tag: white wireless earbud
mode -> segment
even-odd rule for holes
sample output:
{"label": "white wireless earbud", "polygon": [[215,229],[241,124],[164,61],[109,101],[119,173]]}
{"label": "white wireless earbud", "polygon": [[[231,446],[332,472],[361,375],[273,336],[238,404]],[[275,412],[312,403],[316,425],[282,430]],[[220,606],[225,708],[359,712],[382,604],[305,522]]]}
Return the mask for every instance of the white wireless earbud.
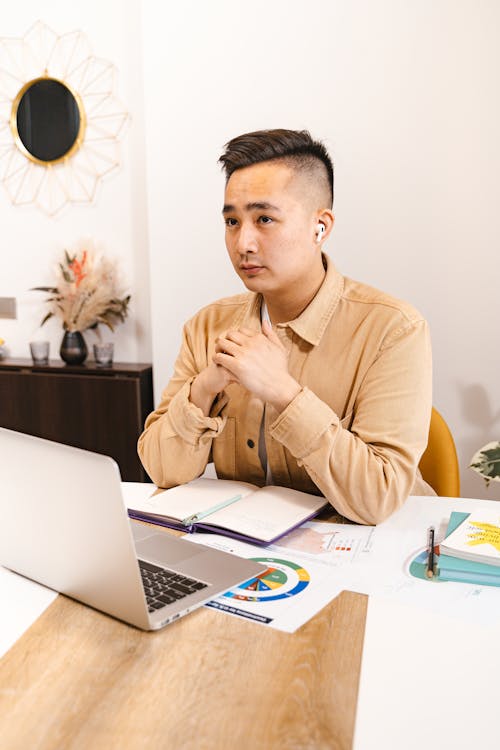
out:
{"label": "white wireless earbud", "polygon": [[316,242],[319,243],[321,242],[323,235],[325,231],[325,225],[321,222],[317,224],[316,237]]}

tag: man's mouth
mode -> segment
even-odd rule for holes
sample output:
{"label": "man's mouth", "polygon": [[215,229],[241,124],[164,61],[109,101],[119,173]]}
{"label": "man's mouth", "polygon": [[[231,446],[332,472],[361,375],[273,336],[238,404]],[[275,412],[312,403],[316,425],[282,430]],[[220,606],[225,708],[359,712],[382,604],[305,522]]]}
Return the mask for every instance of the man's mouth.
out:
{"label": "man's mouth", "polygon": [[251,264],[243,263],[245,264],[240,264],[240,269],[247,275],[255,275],[264,269],[264,267],[260,265],[256,264]]}

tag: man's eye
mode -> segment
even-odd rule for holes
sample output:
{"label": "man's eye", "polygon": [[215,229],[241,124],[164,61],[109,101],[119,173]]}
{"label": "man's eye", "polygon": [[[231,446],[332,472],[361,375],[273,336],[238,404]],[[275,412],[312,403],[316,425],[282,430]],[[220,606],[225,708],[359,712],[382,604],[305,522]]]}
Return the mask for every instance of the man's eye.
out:
{"label": "man's eye", "polygon": [[225,218],[225,225],[228,227],[232,227],[236,226],[237,222],[237,220],[233,218],[229,217]]}
{"label": "man's eye", "polygon": [[263,224],[268,224],[272,223],[273,219],[271,217],[267,216],[260,216],[259,218],[259,222]]}

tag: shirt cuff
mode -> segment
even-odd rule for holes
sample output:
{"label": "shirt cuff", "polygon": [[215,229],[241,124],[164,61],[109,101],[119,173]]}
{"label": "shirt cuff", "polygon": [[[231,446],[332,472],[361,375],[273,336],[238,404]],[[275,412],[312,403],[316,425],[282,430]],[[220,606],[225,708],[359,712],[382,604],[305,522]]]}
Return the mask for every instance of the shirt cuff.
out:
{"label": "shirt cuff", "polygon": [[200,408],[189,400],[191,385],[194,377],[185,383],[172,399],[169,405],[168,412],[174,431],[184,440],[193,445],[210,440],[219,435],[225,427],[226,418],[220,415],[227,401],[223,401],[219,407],[213,407],[214,415],[206,417]]}
{"label": "shirt cuff", "polygon": [[333,410],[305,386],[283,411],[272,424],[270,430],[271,436],[281,443],[296,459],[303,459],[315,450],[317,442],[330,427],[340,427],[340,420]]}

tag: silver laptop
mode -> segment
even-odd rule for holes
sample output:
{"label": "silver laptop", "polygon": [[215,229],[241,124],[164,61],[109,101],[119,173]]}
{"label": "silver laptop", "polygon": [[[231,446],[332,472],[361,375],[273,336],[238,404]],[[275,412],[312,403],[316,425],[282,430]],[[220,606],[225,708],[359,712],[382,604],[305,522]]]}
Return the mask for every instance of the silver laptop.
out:
{"label": "silver laptop", "polygon": [[118,466],[112,458],[35,437],[0,428],[0,564],[20,574],[126,622],[145,630],[158,629],[187,613],[228,589],[263,572],[266,568],[258,563],[176,538],[168,533],[129,520],[123,499]]}

